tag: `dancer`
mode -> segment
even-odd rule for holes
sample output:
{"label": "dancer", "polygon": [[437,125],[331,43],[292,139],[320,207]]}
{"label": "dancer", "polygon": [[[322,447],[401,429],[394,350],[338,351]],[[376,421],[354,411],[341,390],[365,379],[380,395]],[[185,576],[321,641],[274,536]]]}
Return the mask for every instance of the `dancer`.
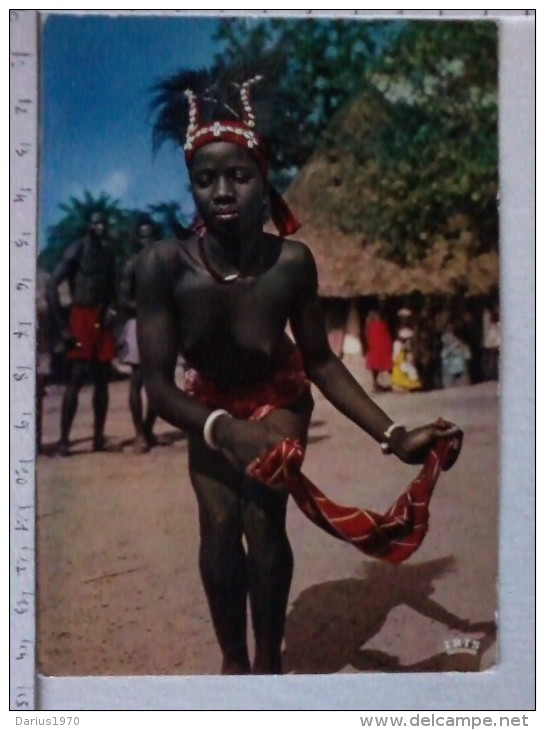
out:
{"label": "dancer", "polygon": [[[154,408],[163,419],[188,432],[190,476],[199,507],[200,533],[200,570],[223,660],[222,673],[281,673],[281,646],[294,561],[285,525],[288,488],[301,489],[297,502],[311,514],[320,498],[303,479],[300,470],[313,404],[308,381],[314,383],[328,400],[387,451],[412,464],[422,463],[435,448],[461,436],[458,428],[443,423],[431,424],[409,431],[392,421],[367,395],[330,348],[317,296],[317,272],[312,254],[305,245],[286,237],[298,230],[297,220],[267,178],[268,161],[263,140],[256,131],[252,93],[258,78],[242,83],[235,115],[236,98],[223,106],[207,88],[187,90],[189,123],[184,147],[193,194],[200,219],[194,234],[185,242],[174,240],[158,243],[142,257],[137,274],[138,335],[145,384]],[[178,388],[174,380],[175,361],[181,352],[189,367],[185,391]],[[246,631],[248,596],[255,639],[255,658],[250,663]],[[267,234],[262,228],[269,214],[280,235]],[[295,343],[284,333],[289,322]],[[315,522],[326,518],[315,513]]]}

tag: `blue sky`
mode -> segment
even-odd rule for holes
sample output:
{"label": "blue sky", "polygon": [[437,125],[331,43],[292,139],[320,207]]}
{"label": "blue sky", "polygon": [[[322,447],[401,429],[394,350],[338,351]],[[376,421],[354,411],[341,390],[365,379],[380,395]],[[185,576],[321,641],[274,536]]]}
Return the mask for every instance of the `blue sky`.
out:
{"label": "blue sky", "polygon": [[192,204],[187,189],[187,176],[181,150],[167,144],[153,157],[151,147],[151,122],[148,115],[150,88],[158,79],[181,68],[208,65],[220,46],[212,39],[219,23],[215,18],[49,15],[42,28],[42,86],[40,216],[40,243],[44,245],[47,226],[57,221],[63,214],[58,206],[72,195],[79,197],[85,189],[96,195],[104,192],[119,200],[123,207],[144,207],[155,202],[177,200],[190,212]]}

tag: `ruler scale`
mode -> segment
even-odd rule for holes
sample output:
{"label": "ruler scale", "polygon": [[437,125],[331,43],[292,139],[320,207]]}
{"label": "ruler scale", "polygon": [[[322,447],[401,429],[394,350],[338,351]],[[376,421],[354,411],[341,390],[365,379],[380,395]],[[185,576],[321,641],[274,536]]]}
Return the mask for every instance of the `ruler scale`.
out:
{"label": "ruler scale", "polygon": [[37,208],[37,120],[38,104],[37,13],[33,11],[10,10],[10,383],[11,387],[10,410],[10,662],[11,669],[10,709],[20,711],[35,709],[35,618],[36,614],[35,545],[35,359],[35,300]]}

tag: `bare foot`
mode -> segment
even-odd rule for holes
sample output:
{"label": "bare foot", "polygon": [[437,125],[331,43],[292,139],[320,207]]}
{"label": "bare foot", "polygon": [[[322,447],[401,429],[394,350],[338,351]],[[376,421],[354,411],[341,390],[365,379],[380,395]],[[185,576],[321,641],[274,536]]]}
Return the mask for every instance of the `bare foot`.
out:
{"label": "bare foot", "polygon": [[106,449],[106,441],[105,437],[103,435],[99,436],[95,436],[93,440],[93,450],[94,452],[98,452],[105,451]]}
{"label": "bare foot", "polygon": [[62,457],[66,457],[70,456],[70,452],[68,443],[60,441],[58,445],[56,451],[57,455],[61,456]]}
{"label": "bare foot", "polygon": [[146,441],[148,445],[152,448],[158,446],[169,446],[172,442],[170,438],[166,435],[158,436],[152,433],[146,435]]}
{"label": "bare foot", "polygon": [[138,436],[135,440],[133,444],[133,453],[138,454],[148,453],[150,449],[150,445],[143,436]]}
{"label": "bare foot", "polygon": [[224,661],[222,665],[221,674],[224,675],[243,675],[250,674],[251,670],[249,662],[242,664],[238,662]]}

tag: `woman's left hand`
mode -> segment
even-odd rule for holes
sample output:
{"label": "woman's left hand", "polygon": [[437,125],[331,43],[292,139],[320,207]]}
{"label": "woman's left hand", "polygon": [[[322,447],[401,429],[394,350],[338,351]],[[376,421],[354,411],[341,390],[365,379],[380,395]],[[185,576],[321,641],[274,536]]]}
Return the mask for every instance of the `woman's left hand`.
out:
{"label": "woman's left hand", "polygon": [[456,437],[459,442],[458,447],[453,454],[454,458],[446,465],[447,470],[453,465],[461,448],[463,433],[461,428],[440,418],[433,423],[407,431],[397,430],[393,432],[390,442],[391,451],[397,455],[403,462],[410,464],[420,464],[424,462],[430,451],[439,439],[451,438]]}

